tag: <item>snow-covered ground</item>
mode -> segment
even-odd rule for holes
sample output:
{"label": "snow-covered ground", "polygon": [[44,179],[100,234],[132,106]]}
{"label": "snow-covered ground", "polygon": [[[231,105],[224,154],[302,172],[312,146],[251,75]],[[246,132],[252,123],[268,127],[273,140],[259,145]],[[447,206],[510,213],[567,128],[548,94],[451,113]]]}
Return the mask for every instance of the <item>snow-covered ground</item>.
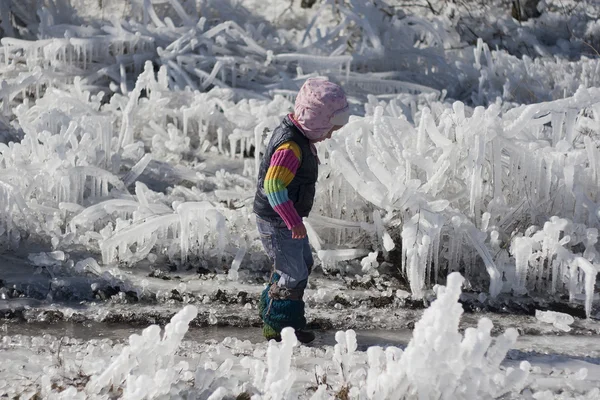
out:
{"label": "snow-covered ground", "polygon": [[[4,0],[0,2],[0,250],[0,315],[6,322],[2,352],[13,364],[0,368],[0,392],[44,397],[105,396],[139,398],[165,390],[165,397],[226,398],[244,393],[269,398],[440,398],[445,391],[447,398],[600,398],[597,345],[591,337],[600,334],[598,299],[600,188],[600,5],[593,1],[540,1],[541,16],[520,22],[511,17],[510,1],[368,0],[322,1],[305,10],[298,1],[224,0]],[[316,208],[306,223],[319,263],[306,294],[311,327],[324,330],[316,346],[291,349],[293,339],[281,345],[258,343],[256,303],[269,272],[251,214],[256,168],[270,132],[291,108],[297,88],[309,76],[324,76],[341,84],[349,95],[354,117],[333,139],[318,146],[322,163]],[[170,339],[159,346],[155,327],[125,348],[125,333],[110,343],[93,335],[67,340],[43,337],[32,328],[51,323],[108,331],[111,323],[137,330],[153,323],[164,324],[187,304]],[[455,270],[465,278],[462,295],[427,309]],[[253,341],[204,344],[200,332],[178,343],[189,321],[193,331],[236,336]],[[405,350],[366,350],[370,344],[394,344]],[[508,329],[508,337],[489,350],[489,333],[500,336]],[[351,333],[330,338],[336,329],[358,331],[358,353]],[[53,336],[77,336],[75,331],[55,329]],[[555,310],[575,316],[544,314],[535,311]],[[467,313],[458,321],[458,298]],[[526,337],[515,343],[511,327]]]}

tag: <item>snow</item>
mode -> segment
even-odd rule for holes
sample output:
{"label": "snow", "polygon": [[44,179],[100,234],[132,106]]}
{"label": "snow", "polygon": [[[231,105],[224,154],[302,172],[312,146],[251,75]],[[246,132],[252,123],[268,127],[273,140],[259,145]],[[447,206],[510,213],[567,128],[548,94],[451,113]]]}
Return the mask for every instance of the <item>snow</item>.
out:
{"label": "snow", "polygon": [[[117,379],[124,397],[173,396],[192,389],[200,397],[221,398],[249,390],[265,398],[307,397],[306,358],[322,360],[313,398],[328,398],[334,394],[323,377],[335,369],[337,390],[347,390],[351,398],[385,398],[392,390],[400,396],[500,397],[507,393],[533,398],[553,397],[566,381],[571,392],[562,397],[595,396],[584,373],[531,381],[538,373],[524,363],[507,368],[503,357],[514,342],[514,331],[492,340],[490,322],[484,319],[462,335],[458,330],[458,271],[480,305],[501,304],[504,298],[543,298],[581,307],[587,322],[540,308],[538,327],[573,333],[580,324],[594,324],[598,314],[600,154],[600,63],[596,52],[599,8],[594,2],[540,1],[541,16],[520,22],[513,19],[502,1],[457,4],[440,1],[320,1],[311,9],[302,9],[297,2],[149,0],[131,2],[78,0],[26,1],[7,0],[0,5],[0,249],[19,256],[37,276],[29,281],[11,270],[0,276],[3,307],[54,307],[69,316],[98,312],[95,307],[74,312],[70,305],[47,304],[70,296],[79,300],[108,286],[119,287],[115,302],[123,301],[128,291],[144,301],[171,301],[174,295],[194,304],[213,326],[228,319],[210,300],[214,288],[242,289],[255,297],[269,268],[251,213],[258,165],[270,134],[292,107],[295,94],[306,78],[321,75],[345,87],[354,116],[330,141],[317,145],[321,166],[314,212],[304,221],[322,273],[335,283],[316,277],[306,296],[318,319],[333,302],[329,317],[350,325],[367,314],[373,324],[398,326],[391,316],[368,309],[349,310],[342,299],[356,303],[368,298],[399,302],[439,300],[426,311],[407,349],[358,351],[352,333],[339,333],[337,345],[326,354],[298,346],[287,331],[282,345],[252,347],[261,354],[247,360],[210,353],[201,368],[192,363],[176,366],[173,356],[183,337],[165,344],[156,327],[130,345],[125,356],[100,380],[97,369],[89,373],[95,395]],[[83,395],[76,383],[58,393],[45,381],[44,395],[68,398]],[[155,282],[146,272],[176,268],[179,282]],[[184,271],[199,269],[217,274],[204,286]],[[141,366],[127,357],[144,357],[154,348],[164,349]],[[181,328],[194,318],[189,308],[172,325]],[[349,282],[379,287],[358,293],[347,290]],[[382,285],[398,274],[408,285]],[[252,379],[228,379],[244,368]],[[252,314],[255,306],[250,300],[239,313]],[[112,344],[104,347],[115,354],[124,349]],[[114,311],[101,310],[99,321]],[[203,350],[220,353],[216,345]]]}

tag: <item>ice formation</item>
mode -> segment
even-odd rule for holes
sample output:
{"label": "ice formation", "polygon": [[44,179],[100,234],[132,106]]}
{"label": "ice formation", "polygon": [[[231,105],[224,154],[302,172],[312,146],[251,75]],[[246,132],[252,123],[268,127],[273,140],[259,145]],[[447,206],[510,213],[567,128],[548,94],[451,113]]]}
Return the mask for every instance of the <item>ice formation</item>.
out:
{"label": "ice formation", "polygon": [[438,298],[424,314],[420,321],[416,324],[412,340],[404,351],[392,348],[384,350],[376,347],[368,350],[369,368],[366,384],[363,388],[365,397],[371,399],[402,398],[497,398],[512,391],[519,392],[525,385],[529,371],[529,363],[523,362],[519,369],[500,371],[499,365],[518,336],[514,329],[508,330],[492,344],[492,338],[490,334],[493,324],[486,318],[481,319],[477,327],[467,329],[463,337],[457,330],[463,308],[457,303],[463,279],[458,273],[452,273],[448,278],[448,286],[438,291]]}
{"label": "ice formation", "polygon": [[191,379],[192,375],[188,370],[188,363],[184,361],[175,363],[175,353],[188,329],[189,323],[197,316],[197,310],[192,306],[188,306],[172,318],[171,322],[166,327],[161,339],[161,329],[155,325],[149,327],[144,330],[141,336],[135,334],[129,337],[129,345],[123,348],[121,352],[110,364],[98,369],[97,375],[91,378],[85,389],[85,394],[95,396],[108,393],[115,388],[121,387],[123,397],[129,399],[153,398],[170,394],[172,386],[182,378]]}
{"label": "ice formation", "polygon": [[535,315],[539,321],[547,323],[552,324],[557,328],[563,331],[567,332],[571,330],[570,325],[574,322],[574,318],[571,315],[563,313],[551,311],[546,311],[536,310]]}
{"label": "ice formation", "polygon": [[[415,128],[393,110],[392,103],[374,106],[372,115],[354,119],[327,147],[326,157],[331,165],[329,180],[324,185],[340,185],[331,189],[342,192],[354,189],[367,204],[354,204],[359,211],[369,204],[387,211],[387,224],[402,223],[403,267],[410,281],[413,294],[420,296],[426,284],[437,280],[438,266],[443,262],[451,272],[466,264],[466,277],[473,280],[481,269],[470,269],[474,262],[485,267],[489,275],[491,295],[496,295],[504,290],[548,289],[552,292],[567,290],[573,295],[586,291],[586,310],[590,309],[594,289],[592,285],[598,270],[595,246],[598,226],[596,199],[598,183],[596,169],[597,150],[592,149],[593,139],[574,134],[583,124],[598,133],[598,121],[591,122],[585,115],[599,106],[600,92],[597,88],[580,89],[574,97],[547,103],[519,107],[502,114],[496,105],[476,108],[471,116],[466,116],[464,104],[457,102],[450,107],[439,103],[435,114],[428,108],[422,109],[419,123]],[[508,245],[515,264],[496,263]],[[326,210],[333,199],[321,197],[322,207]],[[580,246],[586,249],[581,253],[571,250]],[[502,283],[503,276],[511,286]]]}
{"label": "ice formation", "polygon": [[[3,36],[0,57],[2,116],[0,123],[23,140],[0,144],[0,241],[11,248],[36,239],[51,244],[55,252],[79,245],[101,257],[104,264],[130,265],[161,256],[181,264],[193,259],[225,260],[232,266],[229,278],[237,279],[258,239],[252,224],[250,204],[258,164],[268,136],[291,107],[295,92],[308,76],[325,76],[346,87],[355,116],[329,143],[318,145],[322,165],[315,211],[307,221],[311,241],[326,268],[360,257],[365,274],[378,271],[377,254],[400,253],[401,267],[415,297],[423,297],[427,288],[443,281],[447,272],[461,271],[469,282],[487,288],[490,294],[533,291],[568,294],[572,302],[583,297],[587,314],[591,315],[598,265],[600,159],[596,135],[600,132],[599,59],[592,58],[547,57],[562,44],[543,46],[532,31],[558,15],[550,10],[538,25],[521,27],[500,19],[493,23],[518,38],[505,45],[521,57],[491,47],[480,38],[474,46],[465,44],[451,13],[431,21],[376,1],[322,2],[319,12],[307,10],[307,28],[285,31],[230,1],[170,2],[136,2],[125,19],[109,22],[91,19],[86,27],[68,22],[74,11],[59,2],[41,10],[37,26],[18,3],[11,0],[0,8]],[[594,22],[583,16],[574,28],[576,32],[595,32]],[[523,46],[534,50],[536,57],[522,55]]]}
{"label": "ice formation", "polygon": [[[0,247],[29,252],[29,262],[52,275],[59,267],[98,277],[116,274],[139,263],[230,267],[223,281],[244,279],[246,269],[258,268],[262,253],[250,210],[256,175],[269,134],[292,108],[296,91],[308,76],[323,76],[345,87],[354,117],[331,141],[317,145],[322,165],[314,212],[305,221],[312,244],[325,270],[361,272],[364,283],[383,268],[397,267],[408,280],[411,292],[389,290],[398,299],[428,297],[428,289],[437,284],[437,299],[423,314],[406,349],[372,347],[363,353],[355,331],[337,332],[335,347],[299,347],[291,329],[283,331],[283,342],[254,345],[234,339],[196,347],[182,339],[198,312],[186,306],[164,329],[151,326],[122,345],[111,341],[5,335],[0,345],[7,360],[29,360],[27,372],[19,362],[4,362],[0,371],[0,395],[53,398],[237,398],[271,399],[506,398],[551,399],[599,399],[596,381],[587,370],[539,379],[539,369],[525,361],[503,360],[517,338],[515,329],[492,338],[492,322],[485,318],[462,334],[457,327],[463,311],[458,301],[462,280],[492,296],[533,292],[583,302],[587,316],[592,316],[600,264],[598,251],[600,164],[600,61],[590,50],[598,38],[598,5],[590,1],[566,17],[554,1],[539,2],[546,9],[539,18],[521,24],[508,17],[487,18],[492,1],[473,8],[454,2],[431,0],[426,8],[382,0],[321,1],[310,11],[283,2],[210,0],[76,1],[46,0],[36,15],[39,0],[0,0]],[[537,311],[537,320],[568,332],[574,318],[560,313]],[[311,300],[334,301],[332,292],[320,287]],[[222,316],[212,309],[207,317],[208,325],[220,324]]]}

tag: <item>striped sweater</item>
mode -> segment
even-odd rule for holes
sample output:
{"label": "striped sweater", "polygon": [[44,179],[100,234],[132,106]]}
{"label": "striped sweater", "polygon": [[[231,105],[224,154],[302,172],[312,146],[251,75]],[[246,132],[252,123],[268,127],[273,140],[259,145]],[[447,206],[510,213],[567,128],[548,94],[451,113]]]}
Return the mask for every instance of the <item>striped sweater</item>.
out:
{"label": "striped sweater", "polygon": [[264,189],[270,204],[273,208],[280,216],[290,230],[303,222],[295,208],[293,202],[289,199],[287,187],[293,180],[301,162],[301,152],[300,147],[294,142],[290,141],[284,143],[278,147],[271,157],[270,165],[267,171],[264,182]]}

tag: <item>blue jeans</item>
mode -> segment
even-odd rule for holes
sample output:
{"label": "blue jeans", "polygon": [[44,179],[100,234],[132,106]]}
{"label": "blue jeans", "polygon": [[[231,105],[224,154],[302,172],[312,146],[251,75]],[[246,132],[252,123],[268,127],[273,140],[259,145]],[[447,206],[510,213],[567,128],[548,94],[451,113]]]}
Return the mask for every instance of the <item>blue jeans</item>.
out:
{"label": "blue jeans", "polygon": [[257,226],[263,246],[267,254],[273,261],[275,266],[275,270],[280,276],[277,286],[293,289],[302,289],[306,288],[308,277],[312,269],[314,262],[311,249],[309,245],[308,238],[300,239],[292,239],[292,233],[282,221],[281,224],[268,222],[256,216]]}

